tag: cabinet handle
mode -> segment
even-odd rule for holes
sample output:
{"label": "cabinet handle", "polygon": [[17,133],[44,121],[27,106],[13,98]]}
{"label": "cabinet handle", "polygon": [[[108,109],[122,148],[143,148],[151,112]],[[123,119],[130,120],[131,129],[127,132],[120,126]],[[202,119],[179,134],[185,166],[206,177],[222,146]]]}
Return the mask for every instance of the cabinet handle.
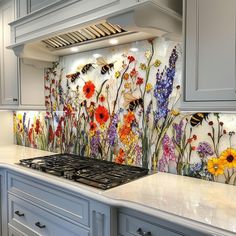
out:
{"label": "cabinet handle", "polygon": [[143,231],[140,227],[137,231],[138,234],[142,236],[152,236],[152,235],[150,231],[147,232]]}
{"label": "cabinet handle", "polygon": [[19,217],[23,217],[24,215],[24,213],[20,213],[19,211],[15,211],[15,214],[19,216]]}
{"label": "cabinet handle", "polygon": [[19,100],[17,98],[13,98],[13,102],[17,102]]}
{"label": "cabinet handle", "polygon": [[35,225],[40,228],[45,228],[46,226],[41,224],[40,222],[36,222]]}

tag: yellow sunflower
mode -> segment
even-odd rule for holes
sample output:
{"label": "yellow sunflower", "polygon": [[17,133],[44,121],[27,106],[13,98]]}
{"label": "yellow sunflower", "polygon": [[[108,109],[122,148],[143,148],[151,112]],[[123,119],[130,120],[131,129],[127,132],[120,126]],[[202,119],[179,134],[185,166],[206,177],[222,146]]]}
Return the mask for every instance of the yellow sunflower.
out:
{"label": "yellow sunflower", "polygon": [[210,173],[216,176],[221,175],[224,173],[224,161],[220,160],[222,159],[216,158],[212,158],[208,160],[207,164],[207,168]]}
{"label": "yellow sunflower", "polygon": [[231,148],[227,148],[226,150],[221,153],[220,158],[224,163],[226,167],[231,168],[236,167],[236,150]]}

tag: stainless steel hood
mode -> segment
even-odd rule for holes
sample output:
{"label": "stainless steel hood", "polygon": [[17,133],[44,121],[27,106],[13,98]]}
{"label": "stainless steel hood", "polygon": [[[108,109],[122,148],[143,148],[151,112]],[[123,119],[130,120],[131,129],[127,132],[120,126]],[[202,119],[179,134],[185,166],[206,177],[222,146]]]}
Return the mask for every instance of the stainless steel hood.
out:
{"label": "stainless steel hood", "polygon": [[16,55],[23,58],[29,58],[47,61],[56,61],[60,56],[72,53],[70,47],[78,47],[80,52],[109,46],[109,39],[114,38],[118,38],[120,44],[146,39],[152,37],[165,36],[172,39],[180,40],[182,32],[182,18],[179,9],[181,10],[182,0],[87,0],[72,0],[64,1],[63,0],[55,4],[49,6],[45,9],[40,10],[26,16],[10,23],[12,34],[12,44],[8,47],[13,49]]}

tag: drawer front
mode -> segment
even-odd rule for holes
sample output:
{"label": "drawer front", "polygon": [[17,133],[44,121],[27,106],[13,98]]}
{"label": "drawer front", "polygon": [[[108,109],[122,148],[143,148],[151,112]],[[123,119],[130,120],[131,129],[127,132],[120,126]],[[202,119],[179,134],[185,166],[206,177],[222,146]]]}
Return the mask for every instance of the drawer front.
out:
{"label": "drawer front", "polygon": [[[119,234],[123,235],[124,236],[131,236],[150,235],[147,233],[149,232],[151,233],[150,236],[179,236],[184,234],[179,234],[163,227],[155,225],[149,223],[134,217],[121,213],[119,213],[118,218],[118,228]],[[146,235],[145,233],[146,231]]]}
{"label": "drawer front", "polygon": [[18,229],[20,224],[22,228],[28,228],[33,231],[40,235],[49,236],[89,236],[89,231],[80,227],[57,216],[49,212],[26,201],[14,196],[9,194],[8,202],[9,210],[9,223],[14,226],[15,225]]}
{"label": "drawer front", "polygon": [[9,173],[8,176],[8,192],[11,193],[11,192],[23,197],[35,203],[51,210],[57,213],[73,220],[86,226],[89,226],[89,201],[79,196],[71,195],[68,191],[67,193],[58,190],[52,187],[49,187],[32,180],[28,180],[27,178]]}
{"label": "drawer front", "polygon": [[15,228],[10,226],[8,227],[9,231],[8,235],[11,236],[27,236],[19,230],[18,230]]}
{"label": "drawer front", "polygon": [[30,229],[25,229],[25,231],[24,229],[25,233],[21,230],[17,228],[10,224],[8,224],[8,236],[30,236],[28,235],[33,236],[39,236],[39,234],[36,234],[35,232],[28,230]]}

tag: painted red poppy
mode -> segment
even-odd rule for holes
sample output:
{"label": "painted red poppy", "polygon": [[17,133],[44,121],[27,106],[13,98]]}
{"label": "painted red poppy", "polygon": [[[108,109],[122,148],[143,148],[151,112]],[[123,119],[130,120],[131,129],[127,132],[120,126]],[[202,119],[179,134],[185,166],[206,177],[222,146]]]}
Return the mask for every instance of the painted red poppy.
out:
{"label": "painted red poppy", "polygon": [[85,96],[87,99],[91,98],[94,94],[95,90],[95,86],[92,81],[88,81],[88,83],[87,81],[83,87],[83,92]]}
{"label": "painted red poppy", "polygon": [[105,123],[106,123],[109,118],[109,113],[107,109],[103,106],[99,105],[96,109],[95,112],[95,118],[97,122],[101,125]]}

